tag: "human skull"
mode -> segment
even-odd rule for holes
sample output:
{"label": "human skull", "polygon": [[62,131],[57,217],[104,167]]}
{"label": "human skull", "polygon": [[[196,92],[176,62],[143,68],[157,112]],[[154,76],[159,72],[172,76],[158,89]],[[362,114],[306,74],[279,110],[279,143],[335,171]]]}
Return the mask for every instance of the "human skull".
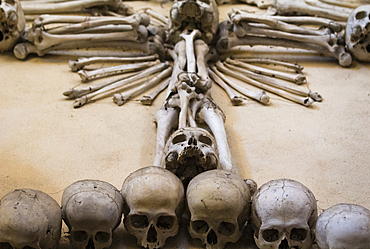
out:
{"label": "human skull", "polygon": [[59,242],[61,235],[61,230],[62,220],[60,207],[56,201],[48,195],[40,191],[29,189],[18,189],[9,193],[2,198],[0,204],[0,247],[3,248],[9,246],[15,249],[29,248],[36,249],[51,249],[56,247]]}
{"label": "human skull", "polygon": [[162,159],[161,165],[172,172],[179,177],[184,184],[186,186],[193,177],[204,171],[218,168],[219,160],[216,142],[214,138],[209,132],[202,128],[187,127],[183,129],[179,129],[172,134],[168,140],[164,151],[164,155]]}
{"label": "human skull", "polygon": [[370,211],[362,206],[351,204],[337,204],[324,211],[318,218],[316,226],[316,236],[318,247],[321,249],[341,249],[345,248],[358,249],[366,249],[370,248]]}
{"label": "human skull", "polygon": [[169,36],[169,40],[176,43],[182,39],[179,35],[185,30],[190,30],[197,29],[201,31],[202,35],[201,39],[208,44],[212,41],[213,37],[217,30],[219,17],[218,9],[215,0],[176,0],[173,5],[170,11],[169,24],[170,33]]}
{"label": "human skull", "polygon": [[8,51],[12,49],[18,41],[25,30],[26,24],[24,15],[23,10],[18,0],[0,0],[0,52]]}
{"label": "human skull", "polygon": [[347,22],[346,31],[346,43],[350,52],[351,52],[356,59],[363,61],[370,62],[370,5],[364,5],[355,9],[350,15]]}
{"label": "human skull", "polygon": [[194,238],[200,239],[207,249],[223,249],[226,243],[230,242],[234,243],[238,241],[241,236],[245,223],[249,217],[250,205],[250,191],[247,184],[240,177],[233,173],[219,169],[204,172],[193,178],[189,184],[187,191],[187,201],[190,214],[189,234]]}
{"label": "human skull", "polygon": [[179,219],[183,213],[184,205],[184,188],[180,180],[171,172],[161,167],[151,166],[136,171],[129,175],[125,180],[122,187],[122,194],[126,202],[124,210],[125,215],[124,222],[125,227],[128,232],[136,237],[138,245],[148,249],[160,248],[164,246],[167,238],[174,236],[178,233],[179,227]]}
{"label": "human skull", "polygon": [[315,197],[309,189],[297,181],[286,179],[279,179],[270,181],[261,186],[257,191],[253,197],[252,208],[252,219],[254,231],[254,238],[258,248],[263,249],[286,249],[290,248],[303,249],[309,249],[313,242],[312,230],[316,224],[317,216],[317,206]]}
{"label": "human skull", "polygon": [[118,189],[106,182],[95,180],[82,180],[72,184],[65,189],[62,198],[62,217],[69,229],[70,237],[70,241],[73,246],[80,249],[84,249],[88,246],[95,246],[92,248],[100,249],[105,248],[110,246],[112,242],[112,232],[121,222],[123,203],[123,198]]}

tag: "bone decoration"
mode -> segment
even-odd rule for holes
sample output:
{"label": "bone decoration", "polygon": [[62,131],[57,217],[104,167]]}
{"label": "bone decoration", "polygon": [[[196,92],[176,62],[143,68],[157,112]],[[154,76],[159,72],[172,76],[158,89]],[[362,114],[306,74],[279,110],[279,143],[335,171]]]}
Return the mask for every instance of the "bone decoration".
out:
{"label": "bone decoration", "polygon": [[190,216],[190,224],[188,229],[191,236],[195,239],[200,239],[207,249],[223,249],[228,242],[234,243],[238,241],[242,234],[243,229],[246,224],[250,211],[250,202],[251,194],[248,185],[237,175],[224,170],[215,169],[200,174],[193,178],[189,184],[186,195]]}
{"label": "bone decoration", "polygon": [[317,244],[320,249],[332,249],[349,248],[364,249],[369,247],[370,243],[370,211],[364,207],[359,205],[342,203],[333,206],[325,210],[318,218],[316,226],[316,236]]}
{"label": "bone decoration", "polygon": [[46,193],[37,190],[27,189],[17,189],[2,197],[0,204],[0,247],[3,248],[31,248],[54,249],[58,244],[61,236],[62,218],[60,207],[56,201]]}
{"label": "bone decoration", "polygon": [[288,179],[279,179],[270,181],[261,186],[253,196],[252,211],[252,219],[254,230],[254,237],[256,244],[259,249],[273,248],[272,249],[286,248],[309,249],[313,243],[314,236],[313,235],[315,226],[317,219],[317,206],[315,197],[311,191],[302,184],[296,181]]}
{"label": "bone decoration", "polygon": [[18,0],[12,1],[0,1],[0,52],[11,51],[15,45],[20,41],[21,41],[23,36],[26,29],[26,22],[22,8],[22,7]]}
{"label": "bone decoration", "polygon": [[364,5],[355,9],[350,15],[347,22],[345,39],[349,50],[352,54],[357,60],[361,61],[370,62],[370,5]]}
{"label": "bone decoration", "polygon": [[151,166],[140,169],[130,174],[125,180],[123,184],[121,193],[125,201],[124,216],[124,224],[126,229],[129,233],[137,238],[137,244],[145,248],[152,249],[162,248],[165,244],[167,238],[175,236],[178,232],[179,228],[179,222],[184,210],[184,188],[180,180],[171,172],[163,168]]}
{"label": "bone decoration", "polygon": [[123,199],[118,189],[106,182],[95,180],[83,180],[74,183],[67,187],[63,193],[62,200],[62,211],[63,219],[68,227],[69,229],[71,245],[77,248],[85,248],[93,245],[94,248],[101,249],[109,247],[112,242],[112,231],[120,224],[121,220],[123,204]]}

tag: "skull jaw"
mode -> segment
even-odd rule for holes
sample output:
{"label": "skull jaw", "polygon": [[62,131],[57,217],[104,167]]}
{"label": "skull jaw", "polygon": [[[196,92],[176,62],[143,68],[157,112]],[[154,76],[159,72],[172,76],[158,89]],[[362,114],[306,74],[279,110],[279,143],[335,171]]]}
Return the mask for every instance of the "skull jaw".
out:
{"label": "skull jaw", "polygon": [[[218,160],[213,153],[204,154],[200,148],[196,146],[188,146],[181,151],[178,157],[171,160],[167,159],[165,168],[177,175],[186,187],[192,179],[197,175],[205,171],[217,168],[218,164]],[[167,158],[173,155],[177,155],[177,152],[173,151],[167,154]]]}

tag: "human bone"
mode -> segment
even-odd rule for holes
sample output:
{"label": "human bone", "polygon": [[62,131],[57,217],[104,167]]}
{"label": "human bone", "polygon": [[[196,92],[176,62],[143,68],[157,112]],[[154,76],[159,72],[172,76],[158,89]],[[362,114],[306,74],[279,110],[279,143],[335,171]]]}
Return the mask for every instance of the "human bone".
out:
{"label": "human bone", "polygon": [[123,74],[129,72],[140,71],[149,67],[151,67],[160,63],[160,62],[161,61],[157,60],[153,62],[145,62],[129,64],[122,64],[117,66],[101,68],[93,70],[83,70],[83,69],[78,71],[78,74],[81,78],[81,82],[86,82],[94,79],[106,77],[119,74]]}
{"label": "human bone", "polygon": [[4,0],[0,2],[0,52],[10,51],[15,45],[15,44],[21,40],[26,28],[26,23],[23,11],[21,6],[18,0]]}
{"label": "human bone", "polygon": [[218,168],[219,164],[219,157],[216,142],[214,138],[209,132],[202,128],[196,127],[188,127],[179,129],[172,133],[167,142],[162,159],[161,166],[164,167],[176,175],[183,181],[185,185],[195,176],[204,171]]}
{"label": "human bone", "polygon": [[258,8],[263,9],[267,8],[274,5],[275,1],[276,0],[245,0],[241,1],[251,5],[256,5]]}
{"label": "human bone", "polygon": [[231,88],[219,77],[210,69],[208,68],[209,71],[208,72],[213,81],[219,85],[229,96],[230,99],[233,105],[238,105],[242,104],[243,100],[244,99],[240,96],[237,96]]}
{"label": "human bone", "polygon": [[188,228],[190,235],[195,239],[200,239],[207,249],[223,249],[228,242],[235,243],[241,237],[243,229],[249,217],[250,207],[250,191],[247,184],[237,175],[228,171],[219,169],[215,169],[201,173],[192,179],[188,186],[187,193],[187,202],[190,213],[190,224]]}
{"label": "human bone", "polygon": [[359,249],[365,249],[370,247],[370,211],[362,206],[353,204],[343,204],[345,203],[335,205],[325,210],[318,218],[316,226],[316,240],[317,244],[320,249],[340,249],[344,248]]}
{"label": "human bone", "polygon": [[274,6],[280,15],[308,15],[322,17],[338,21],[346,21],[349,15],[348,11],[340,11],[330,8],[324,8],[311,5],[306,2],[306,0],[276,0]]}
{"label": "human bone", "polygon": [[106,182],[95,180],[82,180],[74,183],[67,187],[63,193],[62,200],[62,213],[63,219],[69,229],[70,237],[70,241],[73,246],[80,249],[84,249],[89,245],[97,249],[101,249],[109,247],[112,242],[112,231],[120,224],[121,220],[123,204],[123,199],[118,189]]}
{"label": "human bone", "polygon": [[58,245],[61,235],[62,217],[59,204],[55,200],[45,193],[37,190],[27,189],[17,189],[2,197],[0,204],[0,244],[5,243],[14,248],[21,248],[54,249]]}
{"label": "human bone", "polygon": [[320,1],[325,3],[334,5],[339,6],[341,6],[349,8],[353,8],[353,9],[358,7],[362,5],[370,4],[370,1],[368,0],[320,0]]}
{"label": "human bone", "polygon": [[[297,103],[305,106],[309,106],[313,104],[313,99],[310,97],[306,95],[306,97],[296,95],[286,91],[277,86],[270,84],[266,84],[267,80],[263,83],[249,77],[246,77],[243,73],[247,71],[238,68],[229,64],[227,68],[223,63],[217,61],[216,65],[218,70],[219,70],[224,73],[234,77],[243,81],[247,83],[255,86],[259,88],[278,95],[282,97]],[[267,83],[271,83],[270,81]]]}
{"label": "human bone", "polygon": [[242,56],[236,55],[233,58],[243,62],[250,63],[251,63],[270,64],[282,66],[288,69],[290,69],[297,73],[302,74],[304,67],[300,65],[276,60],[263,58],[247,58]]}
{"label": "human bone", "polygon": [[122,105],[132,98],[138,94],[151,88],[155,86],[165,79],[170,75],[172,71],[172,67],[169,67],[150,80],[126,92],[122,93],[114,94],[113,102],[114,101],[118,106]]}
{"label": "human bone", "polygon": [[149,76],[156,73],[160,72],[160,71],[165,69],[170,66],[168,62],[164,62],[153,66],[149,68],[142,70],[139,74],[135,74],[134,76],[113,82],[113,83],[98,90],[78,98],[74,101],[74,107],[77,108],[82,106],[92,101],[100,95],[115,92],[119,92],[122,87],[126,86],[126,85],[139,80],[144,80]]}
{"label": "human bone", "polygon": [[69,66],[73,72],[77,72],[77,71],[82,69],[86,66],[99,63],[110,63],[119,62],[123,63],[132,62],[155,61],[159,58],[158,55],[150,55],[146,56],[128,57],[91,57],[89,58],[83,57],[76,60],[70,60],[69,62]]}
{"label": "human bone", "polygon": [[177,43],[179,41],[179,35],[185,30],[191,30],[200,28],[201,34],[201,39],[205,41],[208,45],[212,41],[213,37],[216,33],[218,25],[219,15],[217,7],[217,3],[213,0],[208,1],[192,0],[176,0],[172,6],[170,11],[169,26],[169,38],[171,42]]}
{"label": "human bone", "polygon": [[270,181],[261,186],[253,196],[252,209],[252,219],[254,231],[254,237],[257,247],[261,249],[272,249],[287,248],[308,249],[311,247],[314,238],[313,231],[317,218],[317,206],[315,197],[311,191],[302,184],[296,181],[288,179],[279,179]]}
{"label": "human bone", "polygon": [[92,7],[102,6],[106,6],[115,11],[125,7],[121,6],[123,4],[121,0],[72,0],[74,1],[53,2],[31,1],[22,1],[22,5],[26,14],[32,14],[37,15],[44,14],[67,13],[79,13],[84,12],[85,9]]}
{"label": "human bone", "polygon": [[126,202],[124,223],[126,230],[137,238],[137,242],[139,246],[150,249],[162,248],[165,244],[167,238],[175,236],[178,232],[179,228],[179,219],[183,213],[184,205],[184,188],[180,180],[172,172],[160,167],[152,166],[140,169],[130,174],[125,180],[122,187],[122,194]]}
{"label": "human bone", "polygon": [[249,98],[253,99],[263,104],[268,104],[270,99],[269,96],[267,96],[266,92],[262,90],[259,92],[258,93],[251,91],[236,84],[222,73],[218,70],[216,66],[211,66],[211,71],[223,81],[224,83],[229,85],[236,90]]}
{"label": "human bone", "polygon": [[265,68],[246,63],[236,59],[232,59],[228,58],[227,62],[233,65],[238,66],[253,72],[256,73],[272,77],[274,77],[288,81],[300,85],[306,83],[307,83],[306,76],[302,74],[292,74],[275,70]]}
{"label": "human bone", "polygon": [[347,22],[345,40],[346,38],[346,44],[348,48],[354,57],[359,60],[369,62],[370,60],[370,5],[364,5],[355,9],[350,15]]}
{"label": "human bone", "polygon": [[144,95],[140,100],[140,102],[144,105],[152,105],[152,104],[154,100],[162,91],[168,87],[170,80],[171,79],[164,81],[157,89],[148,95]]}

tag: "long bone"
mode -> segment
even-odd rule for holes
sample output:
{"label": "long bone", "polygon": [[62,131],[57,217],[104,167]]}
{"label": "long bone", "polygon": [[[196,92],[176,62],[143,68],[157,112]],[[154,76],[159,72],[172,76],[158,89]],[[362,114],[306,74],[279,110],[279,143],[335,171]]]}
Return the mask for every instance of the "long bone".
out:
{"label": "long bone", "polygon": [[305,76],[301,74],[292,74],[274,70],[261,67],[253,65],[237,60],[233,60],[228,58],[227,62],[236,66],[242,67],[255,73],[278,78],[286,80],[300,85],[301,84],[307,83],[306,76]]}
{"label": "long bone", "polygon": [[149,95],[144,95],[140,100],[140,102],[144,105],[152,105],[152,104],[154,100],[159,94],[160,93],[166,88],[167,88],[171,79],[164,81],[158,88]]}
{"label": "long bone", "polygon": [[345,13],[349,15],[353,10],[354,9],[350,8],[328,4],[324,2],[313,0],[305,0],[306,3],[312,6],[313,6],[325,9],[329,9],[331,10]]}
{"label": "long bone", "polygon": [[217,62],[217,64],[216,65],[218,69],[224,73],[236,78],[242,80],[242,81],[267,91],[278,95],[289,100],[300,104],[306,106],[310,106],[314,101],[309,97],[304,97],[298,96],[277,88],[264,84],[263,84],[240,73],[238,73],[224,66],[221,62]]}
{"label": "long bone", "polygon": [[97,42],[122,41],[131,41],[138,42],[142,43],[146,41],[148,35],[147,30],[144,26],[139,26],[137,31],[135,30],[124,32],[119,33],[97,34],[85,34],[63,35],[52,35],[45,32],[38,28],[35,30],[30,32],[27,36],[27,40],[33,43],[40,50],[45,50],[59,45],[70,44],[75,44],[75,46],[80,43],[88,42],[92,43]]}
{"label": "long bone", "polygon": [[126,24],[131,26],[135,28],[141,25],[148,26],[150,21],[150,17],[144,13],[139,13],[126,17],[112,17],[106,16],[102,17],[86,16],[78,16],[56,15],[51,15],[47,14],[38,16],[33,22],[33,28],[35,29],[40,27],[44,27],[49,24],[58,24],[63,23],[76,24],[83,23],[87,26],[90,26],[91,22],[93,24],[97,22],[100,22],[104,24]]}
{"label": "long bone", "polygon": [[245,70],[239,66],[243,63],[241,62],[237,62],[227,58],[225,66],[233,70],[235,70],[246,75],[247,76],[255,80],[259,81],[263,83],[283,90],[291,93],[294,94],[305,97],[309,97],[316,101],[322,101],[322,99],[321,95],[315,92],[311,92],[310,90],[303,90],[297,87],[285,84],[278,80],[270,77]]}
{"label": "long bone", "polygon": [[75,42],[70,43],[66,43],[51,47],[41,50],[35,45],[29,42],[20,43],[15,46],[13,50],[15,57],[22,60],[26,58],[30,54],[36,54],[41,57],[48,53],[52,51],[62,50],[66,50],[80,48],[114,48],[112,47],[128,49],[128,48],[145,52],[147,54],[154,54],[159,53],[163,46],[158,40],[155,39],[152,41],[146,40],[148,41],[141,43],[126,41],[118,41],[96,42],[90,42],[88,41],[75,43]]}
{"label": "long bone", "polygon": [[[181,105],[180,103],[179,124],[179,129],[186,127],[190,100],[197,96],[195,89],[192,85],[196,85],[199,80],[196,69],[197,63],[195,58],[194,45],[194,39],[200,36],[201,34],[199,30],[194,30],[189,34],[183,33],[179,35],[185,39],[186,49],[186,53],[187,69],[188,79],[190,84],[180,79],[181,82],[177,89],[180,99]],[[205,64],[203,55],[203,63],[201,60],[200,64]]]}
{"label": "long bone", "polygon": [[[120,106],[127,102],[130,99],[138,94],[151,88],[155,86],[160,83],[163,79],[167,78],[171,73],[172,71],[172,67],[169,67],[166,69],[146,83],[142,84],[135,88],[123,93],[114,94],[114,98],[113,100],[116,104]],[[167,81],[171,79],[166,80]]]}
{"label": "long bone", "polygon": [[329,9],[321,8],[310,5],[305,2],[305,0],[276,0],[274,5],[278,12],[278,13],[282,15],[287,14],[298,13],[302,13],[307,15],[316,16],[327,18],[338,21],[346,21],[349,15],[347,13],[336,11]]}
{"label": "long bone", "polygon": [[208,67],[208,71],[210,76],[215,83],[216,83],[228,94],[232,104],[235,106],[240,105],[243,103],[243,99],[241,96],[237,96],[229,86],[220,78],[211,70]]}
{"label": "long bone", "polygon": [[164,16],[154,11],[149,8],[147,8],[142,11],[155,19],[154,18],[159,21],[163,23],[161,24],[168,26],[168,18],[167,18]]}
{"label": "long bone", "polygon": [[173,70],[170,83],[167,92],[167,96],[169,96],[172,92],[176,92],[177,90],[178,80],[178,76],[184,71],[186,64],[186,41],[182,40],[175,44],[174,50],[168,50],[168,52],[173,59],[174,61]]}
{"label": "long bone", "polygon": [[72,1],[60,2],[54,3],[46,2],[22,1],[22,7],[25,14],[43,14],[47,13],[51,14],[56,13],[79,13],[83,12],[87,8],[99,6],[106,6],[110,7],[114,10],[118,10],[122,3],[122,0],[74,0]]}
{"label": "long bone", "polygon": [[275,60],[266,58],[247,58],[242,56],[236,55],[231,58],[236,59],[242,62],[250,63],[254,63],[269,64],[277,65],[285,67],[289,69],[292,69],[297,73],[301,74],[304,67],[300,65],[296,64],[289,63]]}
{"label": "long bone", "polygon": [[319,0],[322,2],[329,4],[345,7],[349,8],[353,8],[354,9],[362,5],[365,5],[370,4],[370,1],[368,0],[345,0],[347,1],[339,0]]}
{"label": "long bone", "polygon": [[[234,10],[228,14],[231,20],[242,33],[243,30],[242,25],[237,25],[245,22],[260,23],[265,24],[275,29],[286,32],[291,33],[297,34],[312,35],[323,35],[327,34],[326,31],[310,29],[291,24],[278,20],[270,18],[269,16],[258,15],[250,13],[238,11],[239,10]],[[244,34],[239,36],[235,31],[235,33],[240,37],[244,36],[247,30],[245,30]],[[249,34],[249,29],[248,32]]]}
{"label": "long bone", "polygon": [[199,39],[195,40],[194,44],[195,50],[197,69],[197,74],[200,78],[197,85],[195,86],[205,91],[206,91],[211,88],[211,84],[208,73],[207,66],[207,61],[208,63],[206,56],[208,55],[209,49],[208,45],[203,41],[203,40]]}
{"label": "long bone", "polygon": [[130,64],[124,64],[116,66],[98,69],[90,71],[84,70],[80,70],[79,69],[78,74],[81,78],[81,82],[86,82],[94,79],[106,77],[119,74],[141,70],[158,64],[161,62],[157,60],[153,62],[146,62]]}
{"label": "long bone", "polygon": [[219,78],[236,90],[249,98],[253,99],[261,103],[262,104],[267,105],[269,102],[269,96],[267,96],[266,92],[262,90],[258,93],[251,91],[236,84],[219,71],[216,66],[212,66],[211,69]]}
{"label": "long bone", "polygon": [[140,73],[141,72],[134,72],[132,73],[128,73],[124,76],[118,79],[91,86],[89,86],[77,89],[76,88],[72,88],[64,92],[63,95],[71,99],[73,99],[78,98],[101,89],[109,85],[121,80],[126,79]]}
{"label": "long bone", "polygon": [[[322,26],[327,27],[331,29],[335,32],[339,32],[343,29],[343,25],[330,19],[322,18],[318,17],[304,16],[265,16],[253,14],[238,9],[234,9],[228,14],[230,18],[231,14],[232,15],[236,16],[234,18],[238,18],[240,20],[238,21],[243,20],[243,16],[249,17],[253,16],[257,21],[259,19],[257,18],[262,18],[277,21],[279,21],[291,24],[306,25],[311,25]],[[238,14],[239,17],[237,17]]]}
{"label": "long bone", "polygon": [[109,85],[94,92],[81,97],[76,99],[74,103],[73,102],[74,108],[77,108],[82,106],[87,103],[92,101],[99,95],[105,94],[112,91],[114,92],[118,92],[122,89],[121,88],[133,82],[144,79],[144,78],[163,70],[169,66],[169,63],[162,63],[149,68],[142,71],[138,74],[126,79],[121,80]]}
{"label": "long bone", "polygon": [[87,58],[83,57],[76,60],[70,60],[69,62],[69,66],[73,72],[77,72],[77,71],[82,69],[86,66],[94,64],[103,63],[120,63],[135,62],[152,61],[156,60],[160,57],[157,55],[151,55],[147,56],[129,57],[93,57]]}
{"label": "long bone", "polygon": [[216,141],[219,154],[220,168],[237,174],[237,170],[234,166],[232,162],[231,155],[228,143],[224,124],[225,116],[219,107],[213,101],[210,97],[206,97],[204,102],[198,114],[199,118],[207,124],[211,130],[214,136]]}
{"label": "long bone", "polygon": [[[241,38],[234,35],[228,37],[223,37],[217,41],[217,50],[224,53],[231,48],[235,46],[242,45],[254,46],[261,45],[267,46],[295,48],[307,50],[312,51],[319,53],[319,55],[323,55],[331,57],[333,56],[338,59],[339,64],[344,67],[350,66],[352,62],[352,58],[350,54],[346,52],[344,46],[340,45],[334,45],[332,51],[329,51],[327,48],[317,44],[307,43],[304,39],[300,39],[304,42],[286,39],[265,37],[251,36],[247,35]],[[330,38],[329,34],[327,38]]]}

